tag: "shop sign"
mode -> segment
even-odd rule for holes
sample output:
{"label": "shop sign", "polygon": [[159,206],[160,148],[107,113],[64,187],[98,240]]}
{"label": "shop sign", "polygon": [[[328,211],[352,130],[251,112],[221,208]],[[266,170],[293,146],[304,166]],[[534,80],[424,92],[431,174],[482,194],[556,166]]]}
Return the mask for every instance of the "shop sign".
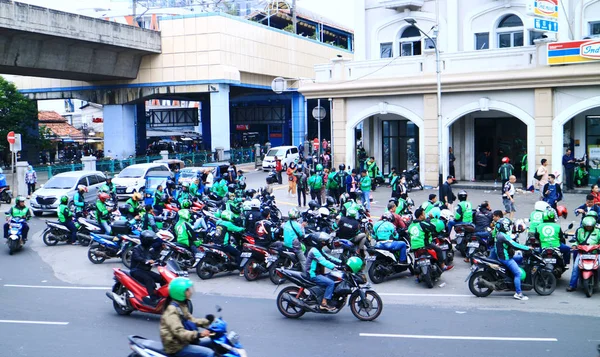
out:
{"label": "shop sign", "polygon": [[242,125],[238,124],[237,126],[236,124],[236,130],[241,131],[248,131],[249,129],[249,125]]}
{"label": "shop sign", "polygon": [[558,19],[558,10],[559,0],[530,0],[527,6],[527,13],[530,15],[554,19]]}
{"label": "shop sign", "polygon": [[547,57],[548,65],[557,65],[594,62],[595,61],[600,61],[600,40],[592,40],[588,39],[586,40],[550,43],[547,48]]}
{"label": "shop sign", "polygon": [[587,58],[596,59],[600,59],[600,40],[596,40],[596,41],[586,43],[581,45],[580,48],[580,53],[582,57]]}

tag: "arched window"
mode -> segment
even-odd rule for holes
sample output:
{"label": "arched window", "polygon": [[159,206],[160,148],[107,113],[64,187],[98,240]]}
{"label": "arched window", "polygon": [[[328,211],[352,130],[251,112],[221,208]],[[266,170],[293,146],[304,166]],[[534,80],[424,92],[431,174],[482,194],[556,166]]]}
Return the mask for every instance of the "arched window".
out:
{"label": "arched window", "polygon": [[399,40],[399,50],[400,56],[408,56],[421,55],[422,43],[421,35],[418,29],[412,26],[408,26],[402,33]]}
{"label": "arched window", "polygon": [[513,14],[505,16],[500,22],[496,30],[497,34],[497,38],[498,48],[520,47],[524,45],[524,28],[522,20],[517,16]]}

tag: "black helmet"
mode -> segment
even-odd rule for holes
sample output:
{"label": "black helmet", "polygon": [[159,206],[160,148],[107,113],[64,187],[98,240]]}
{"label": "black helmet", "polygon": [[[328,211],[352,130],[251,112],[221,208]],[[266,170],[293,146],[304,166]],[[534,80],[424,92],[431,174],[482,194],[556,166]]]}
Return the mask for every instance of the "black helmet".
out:
{"label": "black helmet", "polygon": [[153,231],[149,230],[145,230],[141,232],[140,237],[140,241],[142,246],[146,248],[150,247],[156,238],[157,237],[155,233]]}
{"label": "black helmet", "polygon": [[504,233],[510,232],[512,223],[509,218],[502,218],[497,221],[495,226],[498,231]]}
{"label": "black helmet", "polygon": [[345,164],[340,164],[339,166],[339,170],[342,171],[344,171],[346,167],[345,168]]}
{"label": "black helmet", "polygon": [[245,191],[245,195],[250,197],[254,197],[257,191],[254,189],[250,189]]}
{"label": "black helmet", "polygon": [[236,188],[236,184],[229,184],[228,187],[228,191],[231,193],[235,193],[237,186]]}
{"label": "black helmet", "polygon": [[267,218],[271,212],[271,209],[269,207],[265,207],[262,211],[262,216],[263,218]]}
{"label": "black helmet", "polygon": [[126,216],[130,214],[130,209],[131,211],[132,207],[131,205],[126,203],[127,204],[120,205],[119,208],[119,212],[122,214],[120,215]]}
{"label": "black helmet", "polygon": [[461,190],[458,194],[457,196],[459,200],[460,201],[464,201],[466,200],[468,195],[466,191],[465,190]]}
{"label": "black helmet", "polygon": [[331,243],[332,239],[332,237],[328,234],[324,232],[314,232],[316,233],[311,233],[309,236],[309,240],[312,246],[313,246],[320,249],[321,248],[327,246]]}
{"label": "black helmet", "polygon": [[317,201],[316,200],[312,200],[310,201],[309,201],[308,205],[310,210],[317,210],[319,207],[319,205]]}
{"label": "black helmet", "polygon": [[381,219],[390,222],[394,222],[394,217],[392,213],[388,211],[389,212],[385,212],[381,217]]}
{"label": "black helmet", "polygon": [[335,199],[333,197],[329,196],[327,196],[326,201],[326,205],[327,207],[331,207],[335,205]]}

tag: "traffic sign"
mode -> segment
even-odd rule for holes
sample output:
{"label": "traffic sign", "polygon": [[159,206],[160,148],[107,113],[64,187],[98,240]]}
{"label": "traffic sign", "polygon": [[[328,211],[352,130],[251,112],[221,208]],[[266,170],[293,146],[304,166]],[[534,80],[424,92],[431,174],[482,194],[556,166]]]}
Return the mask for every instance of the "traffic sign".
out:
{"label": "traffic sign", "polygon": [[313,148],[314,150],[318,150],[318,149],[320,145],[319,139],[317,138],[316,137],[313,141]]}
{"label": "traffic sign", "polygon": [[7,135],[7,139],[10,144],[14,144],[15,142],[15,133],[12,131],[10,131]]}
{"label": "traffic sign", "polygon": [[10,144],[10,151],[14,153],[16,153],[22,150],[22,147],[21,134],[14,134],[13,139],[14,142]]}
{"label": "traffic sign", "polygon": [[543,32],[554,32],[554,33],[558,32],[558,23],[559,22],[541,18],[534,17],[529,20],[533,22],[534,23],[529,26],[528,26],[531,30]]}

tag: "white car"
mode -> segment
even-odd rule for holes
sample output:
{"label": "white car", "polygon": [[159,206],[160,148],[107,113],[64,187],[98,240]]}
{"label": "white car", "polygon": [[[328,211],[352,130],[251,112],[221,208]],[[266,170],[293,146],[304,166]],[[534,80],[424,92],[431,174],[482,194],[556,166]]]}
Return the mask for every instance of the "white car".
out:
{"label": "white car", "polygon": [[284,172],[290,164],[299,158],[299,152],[297,147],[293,146],[278,146],[270,149],[267,153],[263,159],[262,164],[262,169],[266,171],[270,170],[275,168],[275,157],[280,158],[281,162]]}
{"label": "white car", "polygon": [[145,164],[139,164],[131,165],[122,170],[118,175],[115,175],[112,181],[116,186],[117,197],[121,199],[130,197],[137,192],[143,192],[146,182],[146,177],[158,172],[162,173],[170,171],[166,163],[147,163]]}
{"label": "white car", "polygon": [[99,171],[72,171],[58,174],[54,176],[32,194],[30,205],[35,216],[40,216],[44,213],[56,213],[60,202],[60,198],[64,195],[69,196],[69,205],[71,205],[78,185],[84,185],[89,189],[84,198],[86,202],[93,202],[97,195],[98,191],[106,181],[105,175]]}

